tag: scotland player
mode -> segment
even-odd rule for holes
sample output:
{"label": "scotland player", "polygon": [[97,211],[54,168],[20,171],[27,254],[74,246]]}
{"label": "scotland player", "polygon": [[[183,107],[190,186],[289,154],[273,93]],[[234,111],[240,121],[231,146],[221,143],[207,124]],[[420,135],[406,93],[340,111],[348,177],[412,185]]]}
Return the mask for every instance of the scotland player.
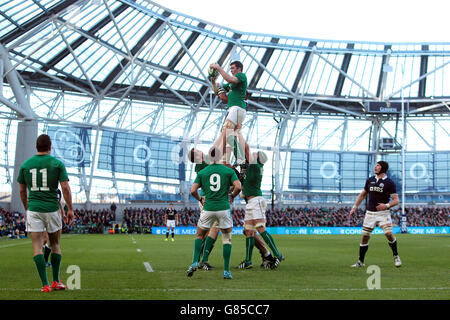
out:
{"label": "scotland player", "polygon": [[363,267],[365,255],[368,249],[368,243],[373,230],[378,224],[383,230],[391,248],[394,256],[394,263],[396,267],[400,267],[402,263],[397,251],[397,241],[392,231],[392,221],[389,208],[398,204],[399,200],[395,184],[392,180],[387,177],[386,173],[389,167],[388,163],[384,161],[379,161],[375,166],[374,171],[375,175],[366,180],[365,187],[357,198],[356,202],[350,212],[350,216],[354,213],[368,193],[368,205],[366,209],[366,213],[363,224],[363,229],[359,252],[359,260],[351,267]]}
{"label": "scotland player", "polygon": [[174,239],[174,233],[175,235],[174,229],[178,224],[178,215],[176,210],[174,209],[173,204],[170,204],[170,208],[165,212],[165,221],[167,228],[166,236],[165,241],[168,241],[169,235],[170,230],[171,232],[171,236],[172,236],[171,240],[173,243]]}

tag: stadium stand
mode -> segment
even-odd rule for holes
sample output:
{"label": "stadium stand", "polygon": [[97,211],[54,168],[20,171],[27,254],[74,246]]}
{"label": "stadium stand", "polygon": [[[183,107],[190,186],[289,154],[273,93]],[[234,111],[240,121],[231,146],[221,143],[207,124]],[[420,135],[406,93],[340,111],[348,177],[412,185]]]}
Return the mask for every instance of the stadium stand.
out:
{"label": "stadium stand", "polygon": [[[151,227],[161,227],[165,226],[164,222],[165,208],[138,208],[128,207],[122,211],[122,221],[115,221],[115,215],[110,209],[92,210],[76,209],[74,226],[70,227],[64,226],[63,233],[107,233],[112,229],[117,229],[115,225],[120,225],[115,233],[151,233]],[[278,226],[291,227],[361,227],[365,211],[359,209],[356,215],[349,218],[350,207],[288,207],[282,209],[266,210],[267,226],[272,227]],[[450,226],[450,207],[414,206],[404,208],[407,215],[408,226],[415,227],[431,227]],[[0,235],[12,238],[25,237],[25,220],[22,213],[10,212],[0,208]],[[180,219],[180,226],[187,227],[195,227],[199,216],[199,209],[185,208],[178,211]],[[243,209],[234,209],[232,213],[234,226],[239,227],[243,226],[244,213]],[[400,210],[393,208],[392,215],[394,226],[400,225]]]}

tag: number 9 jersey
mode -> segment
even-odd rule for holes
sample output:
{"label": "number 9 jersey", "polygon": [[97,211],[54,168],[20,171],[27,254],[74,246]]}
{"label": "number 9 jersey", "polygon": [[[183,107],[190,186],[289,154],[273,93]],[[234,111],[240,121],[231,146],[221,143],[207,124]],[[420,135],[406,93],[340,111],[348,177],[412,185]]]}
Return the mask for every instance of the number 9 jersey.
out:
{"label": "number 9 jersey", "polygon": [[17,181],[20,184],[25,184],[29,192],[28,199],[28,210],[36,212],[54,212],[59,210],[58,189],[59,182],[69,180],[65,166],[62,161],[50,155],[35,155],[24,162],[20,169]]}
{"label": "number 9 jersey", "polygon": [[230,209],[228,194],[229,188],[238,178],[234,170],[222,164],[210,164],[205,168],[198,172],[197,176],[194,182],[199,184],[205,197],[205,204],[203,209],[206,211],[221,211]]}

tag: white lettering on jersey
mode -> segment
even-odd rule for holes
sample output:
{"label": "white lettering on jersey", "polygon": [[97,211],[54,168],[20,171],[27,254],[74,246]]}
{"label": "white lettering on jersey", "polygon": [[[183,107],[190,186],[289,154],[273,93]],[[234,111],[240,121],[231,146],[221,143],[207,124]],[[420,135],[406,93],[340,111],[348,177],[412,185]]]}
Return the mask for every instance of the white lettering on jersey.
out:
{"label": "white lettering on jersey", "polygon": [[371,188],[368,190],[382,193],[383,192],[383,188],[382,187],[378,187],[377,186],[373,187],[369,187]]}

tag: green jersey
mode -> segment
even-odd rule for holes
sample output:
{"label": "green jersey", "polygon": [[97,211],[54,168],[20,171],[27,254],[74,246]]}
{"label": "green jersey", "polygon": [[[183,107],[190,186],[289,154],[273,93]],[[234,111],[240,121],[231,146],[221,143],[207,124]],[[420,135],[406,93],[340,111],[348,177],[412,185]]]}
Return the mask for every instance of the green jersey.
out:
{"label": "green jersey", "polygon": [[262,196],[261,185],[263,174],[263,165],[258,163],[256,164],[250,164],[246,171],[245,178],[243,184],[243,189],[242,191],[245,196]]}
{"label": "green jersey", "polygon": [[229,90],[228,99],[228,104],[227,102],[228,107],[234,106],[238,106],[244,108],[242,109],[246,109],[246,104],[244,100],[246,95],[247,89],[247,78],[245,74],[243,73],[238,73],[234,76],[240,81],[236,84],[232,83],[228,83],[223,86],[225,90]]}
{"label": "green jersey", "polygon": [[24,162],[19,171],[17,182],[20,184],[26,184],[28,191],[28,210],[38,212],[53,212],[59,210],[58,187],[59,182],[69,180],[66,169],[62,161],[50,155],[35,155]]}
{"label": "green jersey", "polygon": [[199,184],[203,191],[205,198],[204,211],[221,211],[230,209],[228,194],[229,188],[235,180],[238,180],[237,176],[234,170],[222,164],[210,164],[198,173],[194,182]]}
{"label": "green jersey", "polygon": [[194,169],[197,174],[199,173],[197,172],[199,172],[208,166],[208,164],[204,161],[201,163],[196,164]]}
{"label": "green jersey", "polygon": [[[202,163],[196,164],[194,169],[197,174],[202,170],[208,166],[208,165],[204,160]],[[201,189],[200,196],[203,197],[204,195],[203,189]]]}

